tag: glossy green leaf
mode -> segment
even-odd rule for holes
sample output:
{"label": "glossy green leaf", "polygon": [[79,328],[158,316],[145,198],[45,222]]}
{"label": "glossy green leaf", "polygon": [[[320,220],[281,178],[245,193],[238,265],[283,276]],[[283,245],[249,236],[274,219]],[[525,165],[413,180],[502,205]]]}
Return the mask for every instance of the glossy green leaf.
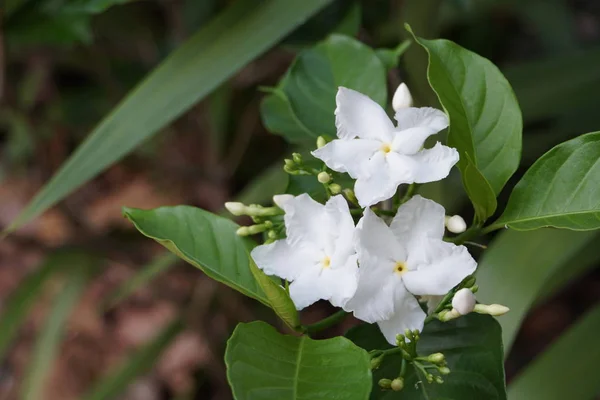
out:
{"label": "glossy green leaf", "polygon": [[472,201],[475,213],[475,223],[477,224],[482,223],[494,213],[497,207],[497,201],[493,190],[486,179],[468,158],[466,155],[467,158],[465,166],[462,172],[463,185],[468,196]]}
{"label": "glossy green leaf", "polygon": [[105,400],[115,398],[124,391],[127,387],[135,378],[149,370],[154,364],[160,355],[183,329],[184,325],[180,319],[176,319],[165,327],[160,333],[147,344],[138,350],[118,368],[97,382],[87,394],[82,397],[83,400]]}
{"label": "glossy green leaf", "polygon": [[271,94],[264,99],[261,105],[261,115],[265,126],[273,133],[282,135],[291,142],[308,144],[312,146],[319,135],[334,137],[336,133],[334,111],[336,106],[335,97],[339,86],[345,86],[365,94],[384,107],[387,99],[386,68],[373,49],[352,38],[343,35],[333,34],[317,45],[300,53],[277,88],[271,89]]}
{"label": "glossy green leaf", "polygon": [[[458,164],[464,179],[469,159],[489,183],[493,195],[497,195],[518,167],[521,154],[522,118],[518,103],[509,83],[495,65],[488,60],[447,40],[426,40],[415,36],[415,40],[426,50],[429,56],[428,79],[450,119],[448,144],[459,151],[461,158]],[[485,203],[491,195],[487,194],[482,198],[471,198],[474,204]]]}
{"label": "glossy green leaf", "polygon": [[241,0],[234,3],[187,41],[165,60],[102,121],[11,225],[7,231],[14,230],[37,216],[67,196],[76,189],[130,152],[148,138],[159,131],[247,64],[278,42],[283,37],[332,0],[308,0],[300,2],[284,2],[276,0]]}
{"label": "glossy green leaf", "polygon": [[225,284],[240,292],[261,302],[268,306],[269,302],[264,293],[254,278],[250,269],[248,253],[252,246],[252,242],[237,235],[238,225],[228,219],[217,216],[201,209],[189,206],[176,206],[174,207],[163,207],[151,210],[144,210],[129,208],[124,208],[123,212],[125,217],[129,219],[142,234],[156,241],[192,265],[200,269],[209,277]]}
{"label": "glossy green leaf", "polygon": [[576,138],[558,145],[545,154],[533,164],[513,190],[507,206],[501,217],[492,225],[491,229],[507,225],[511,228],[519,230],[531,230],[547,226],[577,230],[590,230],[600,228],[600,157],[600,132],[593,132]]}
{"label": "glossy green leaf", "polygon": [[596,307],[587,313],[572,327],[560,337],[543,353],[530,364],[521,374],[516,377],[509,387],[509,400],[529,400],[534,399],[553,400],[576,399],[593,399],[600,391],[600,382],[598,378],[598,360],[600,360],[600,346],[598,346],[598,333],[600,329],[600,306]]}
{"label": "glossy green leaf", "polygon": [[480,289],[477,294],[478,301],[486,304],[497,303],[510,307],[510,312],[498,318],[502,328],[504,346],[509,351],[523,319],[533,303],[543,290],[549,279],[562,268],[570,268],[570,262],[577,253],[595,238],[594,232],[576,232],[563,230],[542,229],[532,232],[523,232],[507,230],[499,234],[485,252],[479,263],[476,275]]}
{"label": "glossy green leaf", "polygon": [[54,297],[52,306],[34,347],[26,375],[23,381],[21,399],[26,400],[38,400],[43,397],[42,394],[54,360],[58,352],[61,341],[70,312],[75,307],[89,277],[94,261],[91,257],[80,253],[67,254],[67,258],[62,260],[68,264],[62,266],[63,274],[61,287]]}
{"label": "glossy green leaf", "polygon": [[300,329],[301,324],[298,312],[294,304],[289,295],[279,282],[277,282],[272,279],[256,266],[255,262],[250,257],[249,261],[250,269],[256,280],[264,292],[269,302],[271,307],[274,311],[291,329],[296,330]]}
{"label": "glossy green leaf", "polygon": [[228,342],[225,357],[227,368],[227,375],[235,400],[297,400],[302,399],[321,400],[367,400],[371,389],[370,359],[367,353],[345,338],[339,337],[323,340],[313,340],[305,336],[298,337],[279,334],[274,328],[263,322],[256,321],[251,323],[238,325]]}
{"label": "glossy green leaf", "polygon": [[[494,400],[506,399],[504,378],[503,355],[500,326],[492,317],[475,314],[470,314],[464,317],[445,323],[434,320],[425,326],[417,347],[418,353],[425,356],[437,352],[442,352],[446,357],[451,373],[443,378],[445,382],[441,384],[428,384],[423,376],[413,368],[409,368],[405,377],[405,386],[401,392],[383,391],[375,385],[380,378],[393,378],[399,373],[402,359],[399,354],[387,356],[380,368],[373,372],[374,388],[370,400],[383,399],[415,400],[430,399],[459,400],[471,399]],[[375,324],[362,324],[350,330],[346,336],[358,345],[367,350],[391,348]]]}

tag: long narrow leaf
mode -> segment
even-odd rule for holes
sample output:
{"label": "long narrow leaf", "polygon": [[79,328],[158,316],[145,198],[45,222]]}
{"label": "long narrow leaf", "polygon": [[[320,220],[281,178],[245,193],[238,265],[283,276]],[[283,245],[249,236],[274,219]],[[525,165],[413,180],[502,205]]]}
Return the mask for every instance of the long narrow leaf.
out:
{"label": "long narrow leaf", "polygon": [[103,120],[11,225],[6,231],[12,231],[40,214],[130,152],[137,146],[184,112],[244,66],[274,45],[283,37],[312,15],[331,2],[331,0],[282,1],[278,0],[238,0],[204,28],[193,36],[162,63]]}
{"label": "long narrow leaf", "polygon": [[530,400],[535,399],[552,400],[575,399],[592,399],[599,393],[600,389],[597,366],[600,355],[600,346],[598,346],[598,333],[600,329],[600,306],[596,306],[593,310],[588,313],[552,345],[522,373],[516,378],[509,388],[509,400]]}

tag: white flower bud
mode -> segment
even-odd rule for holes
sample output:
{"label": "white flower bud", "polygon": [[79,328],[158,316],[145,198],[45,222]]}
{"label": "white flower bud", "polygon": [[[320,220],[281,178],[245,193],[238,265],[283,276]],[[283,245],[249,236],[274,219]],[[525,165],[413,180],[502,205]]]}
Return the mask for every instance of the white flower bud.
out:
{"label": "white flower bud", "polygon": [[317,176],[318,181],[323,184],[330,182],[331,178],[331,177],[328,173],[323,171],[324,172],[320,172]]}
{"label": "white flower bud", "polygon": [[281,194],[279,195],[274,195],[273,198],[273,203],[278,207],[282,209],[284,209],[285,204],[289,201],[295,198],[294,197],[294,196],[290,194]]}
{"label": "white flower bud", "polygon": [[448,216],[446,217],[445,222],[447,228],[449,232],[456,233],[460,233],[464,232],[467,228],[466,222],[465,221],[462,217],[458,215],[453,215],[455,216]]}
{"label": "white flower bud", "polygon": [[316,144],[318,149],[319,148],[324,147],[327,143],[326,139],[322,136],[318,136]]}
{"label": "white flower bud", "polygon": [[398,111],[404,108],[412,107],[413,101],[410,91],[405,83],[401,83],[396,90],[393,97],[392,103],[394,111]]}
{"label": "white flower bud", "polygon": [[475,312],[482,314],[486,314],[494,316],[500,316],[505,314],[511,310],[507,307],[499,304],[492,304],[488,305],[482,304],[477,304],[474,309]]}
{"label": "white flower bud", "polygon": [[470,314],[474,309],[476,302],[475,297],[471,290],[466,288],[464,288],[457,291],[454,296],[452,300],[452,305],[455,310],[462,315]]}
{"label": "white flower bud", "polygon": [[337,195],[337,194],[341,193],[342,189],[340,185],[334,183],[329,186],[329,188],[330,190],[333,195]]}
{"label": "white flower bud", "polygon": [[225,204],[225,208],[232,214],[236,216],[246,215],[247,213],[247,208],[243,203],[237,202],[226,202]]}
{"label": "white flower bud", "polygon": [[244,226],[243,226],[239,228],[238,228],[236,232],[237,235],[242,236],[247,236],[251,234],[248,227]]}

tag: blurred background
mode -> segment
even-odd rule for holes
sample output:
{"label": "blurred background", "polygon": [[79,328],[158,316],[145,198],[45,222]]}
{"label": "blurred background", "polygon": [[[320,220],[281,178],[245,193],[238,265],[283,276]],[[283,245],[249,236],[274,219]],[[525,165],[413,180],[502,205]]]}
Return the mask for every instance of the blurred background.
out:
{"label": "blurred background", "polygon": [[[600,89],[600,1],[591,0],[336,0],[249,63],[178,118],[56,206],[0,241],[0,399],[15,399],[230,399],[222,357],[227,339],[238,322],[264,319],[284,329],[268,309],[205,277],[199,270],[175,259],[154,242],[140,235],[121,215],[121,206],[152,208],[164,205],[189,204],[219,213],[227,199],[269,204],[272,194],[285,191],[288,179],[281,170],[282,158],[294,150],[279,137],[268,133],[261,123],[260,106],[263,86],[275,86],[297,53],[335,31],[351,34],[374,48],[394,48],[407,37],[402,24],[407,21],[420,36],[448,38],[496,63],[508,78],[522,107],[525,125],[522,167],[500,197],[500,211],[513,185],[534,160],[559,142],[600,128],[598,104]],[[212,0],[2,0],[0,34],[0,228],[4,230],[102,119],[169,54],[236,1]],[[525,319],[505,364],[509,381],[583,313],[600,300],[599,239],[597,235],[586,242],[572,273],[545,293]],[[388,76],[390,90],[407,80],[418,103],[436,105],[436,100],[425,80],[426,55],[413,45]],[[455,176],[454,185],[443,192],[426,186],[423,193],[442,202],[450,211],[470,218],[472,209]],[[325,317],[333,310],[320,303],[302,316],[309,322]],[[357,322],[350,318],[324,335],[339,334]],[[143,126],[147,123],[131,109],[129,124]],[[222,52],[238,52],[247,44],[242,41]],[[554,243],[543,242],[535,251],[543,252]]]}

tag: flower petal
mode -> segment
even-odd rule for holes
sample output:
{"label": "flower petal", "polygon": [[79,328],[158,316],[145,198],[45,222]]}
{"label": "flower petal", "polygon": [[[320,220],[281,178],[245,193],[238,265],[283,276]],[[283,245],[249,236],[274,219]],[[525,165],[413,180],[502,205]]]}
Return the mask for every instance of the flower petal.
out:
{"label": "flower petal", "polygon": [[435,202],[419,195],[415,195],[405,203],[401,205],[391,223],[390,227],[394,234],[397,240],[406,244],[410,251],[421,243],[419,242],[412,244],[413,239],[419,240],[423,237],[441,240],[444,234],[445,211],[443,207]]}
{"label": "flower petal", "polygon": [[388,164],[386,156],[383,152],[379,151],[372,156],[368,163],[364,165],[364,176],[359,176],[356,181],[354,191],[359,203],[363,207],[367,207],[392,197],[396,192],[398,185],[392,177],[389,162]]}
{"label": "flower petal", "polygon": [[332,170],[348,174],[355,179],[359,176],[371,157],[379,150],[382,145],[380,141],[368,139],[342,140],[334,140],[322,147],[311,152],[313,156],[323,161]]}
{"label": "flower petal", "polygon": [[394,128],[393,124],[382,107],[367,96],[354,90],[343,87],[339,87],[336,97],[336,102],[337,106],[335,111],[336,119],[337,134],[340,139],[351,139],[357,137],[365,139],[376,139],[387,142],[391,140],[391,133]]}
{"label": "flower petal", "polygon": [[325,207],[311,198],[308,194],[305,193],[287,201],[284,205],[285,216],[284,217],[287,237],[286,241],[292,246],[297,246],[301,244],[311,244],[320,248],[327,239],[326,231],[327,225],[323,225],[326,220],[325,215]]}
{"label": "flower petal", "polygon": [[290,296],[297,310],[301,310],[309,306],[319,300],[323,299],[328,294],[321,291],[326,286],[319,284],[320,275],[323,269],[319,266],[313,266],[313,267],[305,269],[301,275],[300,275],[290,284],[289,289]]}
{"label": "flower petal", "polygon": [[411,107],[398,110],[397,111],[394,118],[397,120],[397,130],[403,130],[416,127],[427,127],[431,129],[436,133],[449,126],[449,121],[447,115],[442,111],[434,108],[426,107],[418,108]]}
{"label": "flower petal", "polygon": [[357,290],[358,278],[357,255],[352,255],[346,259],[345,265],[337,268],[324,269],[319,281],[319,286],[323,295],[322,299],[329,300],[331,304],[337,307],[344,307],[348,300],[352,298]]}
{"label": "flower petal", "polygon": [[392,151],[406,155],[411,155],[415,154],[421,150],[427,138],[432,135],[438,132],[428,127],[414,127],[407,129],[393,132],[393,138],[391,146]]}
{"label": "flower petal", "polygon": [[385,259],[391,262],[405,261],[407,257],[404,243],[399,243],[388,225],[369,208],[365,208],[363,216],[357,225],[354,241],[356,250],[360,257],[363,252],[367,252],[380,258]]}
{"label": "flower petal", "polygon": [[261,269],[268,275],[273,275],[291,281],[301,275],[304,271],[320,262],[318,253],[313,251],[305,246],[292,246],[284,240],[279,240],[273,243],[257,246],[252,250],[251,255],[257,266]]}
{"label": "flower petal", "polygon": [[441,180],[447,177],[451,169],[459,161],[459,155],[456,149],[445,146],[438,142],[432,149],[425,149],[411,156],[412,159],[415,163],[413,167],[414,181],[417,183],[427,183]]}
{"label": "flower petal", "polygon": [[459,283],[466,277],[474,272],[477,266],[476,262],[469,253],[466,247],[462,246],[458,246],[441,240],[433,240],[431,239],[422,241],[427,250],[425,260],[418,260],[424,262],[418,263],[411,260],[413,252],[409,252],[409,264],[416,264],[416,269],[410,270],[403,274],[402,278],[407,289],[412,293],[416,295],[443,295]]}
{"label": "flower petal", "polygon": [[334,251],[326,253],[331,256],[331,262],[330,269],[336,269],[345,266],[349,257],[355,254],[354,243],[355,228],[354,221],[350,213],[347,201],[341,195],[337,195],[330,198],[325,205],[326,213],[333,221],[335,227],[332,231],[334,237],[332,241]]}
{"label": "flower petal", "polygon": [[394,314],[387,320],[378,321],[379,328],[386,339],[391,345],[396,345],[396,334],[403,334],[406,329],[415,330],[415,329],[422,330],[426,316],[415,297],[408,292],[404,287],[402,292],[398,290],[396,301],[396,306]]}

